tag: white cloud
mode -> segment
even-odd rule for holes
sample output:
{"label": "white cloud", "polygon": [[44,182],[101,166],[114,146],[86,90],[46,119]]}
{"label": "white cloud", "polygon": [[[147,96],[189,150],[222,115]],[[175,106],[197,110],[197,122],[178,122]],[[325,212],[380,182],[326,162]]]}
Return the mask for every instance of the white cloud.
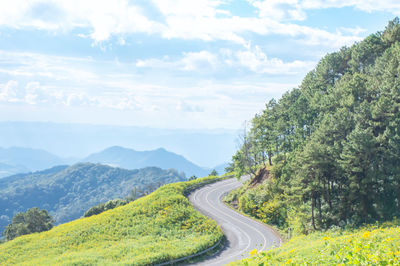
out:
{"label": "white cloud", "polygon": [[164,58],[158,59],[154,58],[142,60],[137,60],[136,66],[142,68],[152,68],[173,69],[177,69],[186,71],[209,70],[211,66],[211,68],[215,68],[218,62],[217,57],[213,54],[205,50],[198,52],[185,52],[182,54],[182,58],[177,59],[173,60],[167,56],[162,57]]}
{"label": "white cloud", "polygon": [[18,100],[19,97],[20,99],[20,92],[18,86],[18,82],[14,80],[10,80],[5,84],[0,84],[0,89],[1,87],[0,94],[0,101],[7,101],[14,102]]}
{"label": "white cloud", "polygon": [[[115,0],[111,1],[105,0],[87,0],[83,1],[77,0],[62,1],[58,0],[18,0],[14,1],[0,1],[0,25],[10,26],[15,28],[30,27],[49,30],[69,30],[79,27],[88,27],[92,29],[90,37],[97,42],[100,42],[109,39],[111,35],[117,35],[127,33],[143,32],[148,33],[160,32],[163,27],[161,24],[150,20],[142,14],[137,6],[132,5],[126,0]],[[54,17],[54,12],[57,13]]]}
{"label": "white cloud", "polygon": [[306,20],[306,11],[312,9],[340,8],[347,7],[353,7],[360,10],[368,12],[381,11],[389,12],[395,15],[400,15],[400,2],[397,0],[382,0],[378,1],[374,0],[261,0],[248,0],[254,7],[258,8],[260,17],[267,17],[278,21],[283,20]]}
{"label": "white cloud", "polygon": [[191,0],[193,1],[187,0],[152,0],[152,1],[164,15],[164,16],[169,17],[175,16],[184,17],[215,17],[219,13],[223,13],[225,12],[217,8],[226,1],[218,0]]}
{"label": "white cloud", "polygon": [[33,105],[47,102],[48,98],[52,98],[49,91],[45,88],[40,86],[40,82],[29,82],[24,85],[17,81],[13,80],[9,80],[6,84],[0,84],[0,102],[15,103],[23,103]]}
{"label": "white cloud", "polygon": [[[60,118],[53,113],[64,113],[63,117],[74,121],[104,123],[126,123],[166,127],[239,127],[243,120],[247,119],[263,108],[266,101],[272,97],[277,97],[295,85],[288,82],[285,77],[285,83],[269,83],[243,76],[235,80],[192,79],[189,75],[197,73],[198,69],[211,68],[210,62],[216,67],[215,72],[220,67],[224,68],[225,60],[231,60],[234,67],[249,68],[238,60],[236,52],[228,49],[215,54],[210,54],[201,51],[182,54],[182,58],[178,58],[180,75],[167,78],[171,71],[163,69],[160,73],[168,72],[166,76],[155,76],[150,70],[151,79],[136,76],[133,70],[134,65],[128,63],[63,57],[28,53],[0,52],[1,58],[14,63],[6,68],[12,73],[23,71],[33,74],[29,76],[14,76],[3,72],[0,84],[0,108],[11,110],[29,110],[29,106],[42,110],[41,119],[56,120]],[[265,71],[265,60],[260,49],[256,58],[260,63],[255,71]],[[184,70],[185,66],[197,69],[192,71]],[[170,58],[168,64],[178,64]],[[255,53],[257,48],[252,48],[248,51]],[[94,67],[106,65],[106,69]],[[99,118],[98,111],[105,115]],[[20,119],[25,116],[19,111]],[[88,79],[83,76],[88,72]],[[5,67],[0,64],[0,70]],[[186,82],[188,75],[190,82]],[[122,115],[126,119],[119,119]],[[41,75],[42,71],[48,74]]]}
{"label": "white cloud", "polygon": [[[325,44],[330,44],[332,39],[336,40],[333,45],[344,45],[356,39],[353,35],[345,36],[339,32],[329,32],[299,25],[281,22],[282,19],[302,20],[306,17],[304,11],[310,8],[324,8],[332,6],[353,5],[361,8],[360,1],[349,1],[353,4],[347,4],[343,1],[328,1],[328,2],[312,0],[305,1],[295,0],[282,0],[250,1],[251,4],[258,8],[260,17],[241,17],[230,14],[229,10],[229,1],[201,0],[153,0],[152,2],[163,16],[162,21],[155,21],[150,17],[146,16],[142,8],[132,4],[127,0],[87,0],[83,1],[77,0],[64,1],[54,0],[16,0],[16,1],[0,1],[0,25],[18,28],[30,27],[55,31],[67,31],[77,28],[89,29],[91,33],[77,33],[82,37],[90,37],[96,43],[101,43],[116,35],[118,44],[125,45],[124,35],[136,33],[156,34],[168,39],[175,38],[187,40],[200,40],[207,41],[224,40],[240,44],[244,46],[248,44],[245,33],[253,33],[261,35],[276,34],[303,38],[306,43],[314,45]],[[375,9],[387,9],[399,5],[392,1],[384,1],[384,4],[375,4]],[[368,1],[372,9],[372,1]]]}
{"label": "white cloud", "polygon": [[24,99],[25,97],[25,102],[29,104],[35,104],[42,99],[45,99],[45,96],[44,96],[40,87],[40,83],[38,82],[29,82],[26,86],[25,90],[25,94]]}
{"label": "white cloud", "polygon": [[360,35],[362,33],[366,32],[367,30],[363,28],[356,26],[358,27],[352,28],[342,27],[340,28],[341,32],[353,34],[351,35]]}
{"label": "white cloud", "polygon": [[380,1],[372,0],[303,0],[299,0],[300,4],[303,9],[316,9],[335,8],[350,7],[354,7],[360,10],[368,12],[379,11],[384,11],[389,12],[396,15],[400,15],[400,2],[397,0],[378,0]]}
{"label": "white cloud", "polygon": [[292,62],[286,63],[281,60],[282,59],[274,58],[269,59],[265,53],[257,46],[248,50],[236,52],[236,56],[240,64],[246,67],[255,72],[259,73],[276,74],[280,74],[285,73],[285,75],[296,74],[305,70],[311,70],[315,66],[316,62],[302,61],[296,60]]}
{"label": "white cloud", "polygon": [[69,89],[61,86],[59,87],[50,87],[41,85],[38,81],[29,82],[24,85],[14,80],[11,80],[4,84],[0,84],[0,103],[26,104],[30,105],[51,106],[82,107],[90,107],[105,108],[123,110],[137,110],[141,109],[141,105],[136,101],[134,96],[128,93],[120,94],[100,93],[96,95],[92,95],[85,91],[78,89]]}
{"label": "white cloud", "polygon": [[300,5],[298,0],[274,0],[258,1],[249,0],[252,5],[259,9],[259,17],[266,17],[271,18],[277,20],[289,19],[296,20],[303,20],[306,18],[306,14],[302,9]]}
{"label": "white cloud", "polygon": [[201,106],[181,100],[182,101],[179,101],[176,107],[176,108],[178,111],[189,112],[204,112],[205,110]]}
{"label": "white cloud", "polygon": [[187,70],[188,71],[205,68],[211,67],[213,68],[216,66],[217,62],[217,57],[211,53],[207,51],[202,51],[198,52],[192,52],[184,53],[184,57],[181,59],[181,63],[183,66],[183,70]]}
{"label": "white cloud", "polygon": [[182,58],[174,61],[167,56],[158,59],[154,58],[145,60],[138,60],[135,65],[140,68],[144,68],[177,69],[187,71],[211,71],[214,73],[225,70],[227,68],[245,68],[253,72],[258,73],[289,75],[301,73],[305,71],[309,71],[315,66],[316,62],[312,61],[303,61],[297,60],[290,62],[285,62],[278,58],[268,58],[259,46],[248,45],[246,50],[233,51],[230,49],[221,49],[218,53],[214,54],[206,51],[184,53]]}

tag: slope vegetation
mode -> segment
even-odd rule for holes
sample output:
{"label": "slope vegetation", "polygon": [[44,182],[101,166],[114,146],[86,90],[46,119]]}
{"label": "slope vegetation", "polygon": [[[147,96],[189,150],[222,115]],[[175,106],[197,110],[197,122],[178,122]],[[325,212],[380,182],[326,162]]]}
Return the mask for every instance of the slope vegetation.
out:
{"label": "slope vegetation", "polygon": [[186,180],[183,175],[174,170],[163,170],[159,168],[152,167],[134,170],[129,170],[102,165],[85,163],[87,164],[78,164],[71,166],[58,166],[42,171],[29,174],[21,174],[0,179],[0,231],[3,231],[5,226],[9,223],[12,217],[18,212],[22,212],[32,207],[37,207],[48,210],[55,219],[57,223],[62,223],[81,217],[86,210],[93,206],[106,201],[117,198],[122,198],[128,195],[132,189],[152,191],[162,184]]}
{"label": "slope vegetation", "polygon": [[332,230],[324,233],[318,232],[305,236],[298,236],[286,243],[280,248],[265,252],[258,252],[255,250],[251,252],[252,256],[246,259],[231,264],[236,265],[400,265],[400,253],[399,249],[400,243],[400,226],[396,220],[395,224],[389,223],[379,226],[371,226],[356,230]]}
{"label": "slope vegetation", "polygon": [[213,245],[222,238],[223,234],[215,222],[207,218],[194,209],[184,194],[203,184],[220,180],[216,177],[207,177],[197,180],[165,185],[154,192],[127,205],[119,207],[91,217],[79,219],[56,227],[49,231],[20,237],[0,245],[0,265],[13,265],[23,263],[29,265],[53,265],[57,264],[82,265],[96,264],[101,265],[126,264],[133,265],[146,265],[159,263],[192,254],[205,249]]}

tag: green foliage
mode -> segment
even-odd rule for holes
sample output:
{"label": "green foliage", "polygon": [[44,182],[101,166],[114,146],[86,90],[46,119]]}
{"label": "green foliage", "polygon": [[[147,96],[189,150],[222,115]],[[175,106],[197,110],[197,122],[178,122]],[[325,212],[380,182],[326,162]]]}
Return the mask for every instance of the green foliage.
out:
{"label": "green foliage", "polygon": [[277,226],[284,226],[287,218],[286,215],[286,205],[275,191],[277,188],[276,183],[272,180],[265,180],[263,185],[259,185],[251,189],[248,184],[229,193],[223,200],[237,208],[238,210],[254,217],[265,223]]}
{"label": "green foliage", "polygon": [[[270,165],[273,181],[264,182],[260,187],[252,188],[235,196],[240,210],[266,222],[277,225],[294,233],[308,233],[314,230],[324,230],[334,226],[355,226],[376,221],[386,221],[400,215],[400,38],[400,22],[397,17],[386,27],[385,31],[374,34],[350,47],[344,47],[340,51],[326,55],[319,63],[314,70],[308,73],[299,87],[284,94],[279,101],[271,100],[261,114],[257,114],[251,122],[251,128],[242,134],[242,146],[233,157],[231,168],[239,175],[246,174],[254,174],[258,168]],[[290,216],[297,214],[295,218]]]}
{"label": "green foliage", "polygon": [[256,249],[249,258],[230,264],[231,265],[400,265],[400,253],[399,249],[400,241],[400,228],[397,223],[388,223],[377,226],[369,226],[354,230],[332,230],[325,232],[318,232],[305,236],[296,237],[286,243],[281,247],[270,251],[257,253]]}
{"label": "green foliage", "polygon": [[192,175],[188,180],[190,181],[195,180],[198,178],[194,175]]}
{"label": "green foliage", "polygon": [[19,236],[28,234],[50,230],[53,226],[54,221],[53,220],[46,210],[41,210],[36,207],[29,209],[24,213],[19,213],[14,216],[12,220],[12,223],[7,226],[3,233],[3,234],[7,240],[11,240]]}
{"label": "green foliage", "polygon": [[210,176],[218,176],[218,173],[214,168],[209,175]]}
{"label": "green foliage", "polygon": [[130,201],[119,199],[114,199],[98,205],[92,207],[84,213],[84,217],[89,217],[93,215],[96,215],[108,210],[113,209],[120,206],[126,205]]}
{"label": "green foliage", "polygon": [[13,176],[0,179],[0,232],[10,222],[10,218],[14,216],[17,212],[22,212],[28,209],[36,206],[42,209],[46,209],[54,218],[57,224],[67,222],[80,217],[91,207],[112,199],[128,197],[130,201],[152,192],[163,184],[187,180],[184,176],[173,169],[165,170],[155,167],[151,167],[135,170],[129,170],[97,164],[83,163],[70,166],[60,166],[38,172]]}
{"label": "green foliage", "polygon": [[126,205],[118,207],[90,217],[80,219],[54,227],[50,231],[23,236],[17,238],[0,245],[0,265],[14,265],[18,264],[35,265],[112,265],[116,264],[131,265],[151,265],[168,261],[195,253],[212,246],[222,238],[223,234],[215,222],[207,218],[196,211],[185,196],[190,191],[202,185],[220,180],[218,177],[208,177],[191,181],[164,185],[154,192],[138,199]]}

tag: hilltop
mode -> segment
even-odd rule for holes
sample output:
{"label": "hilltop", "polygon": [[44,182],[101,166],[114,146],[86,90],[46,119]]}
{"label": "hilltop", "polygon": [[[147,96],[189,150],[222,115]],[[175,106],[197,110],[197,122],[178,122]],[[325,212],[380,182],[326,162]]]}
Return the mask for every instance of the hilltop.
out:
{"label": "hilltop", "polygon": [[206,176],[211,170],[200,167],[189,161],[182,156],[161,148],[149,151],[138,151],[118,146],[113,146],[97,153],[92,154],[81,161],[85,162],[98,163],[129,169],[135,169],[152,166],[164,169],[168,169],[172,168],[185,173],[188,178],[193,175],[200,176]]}

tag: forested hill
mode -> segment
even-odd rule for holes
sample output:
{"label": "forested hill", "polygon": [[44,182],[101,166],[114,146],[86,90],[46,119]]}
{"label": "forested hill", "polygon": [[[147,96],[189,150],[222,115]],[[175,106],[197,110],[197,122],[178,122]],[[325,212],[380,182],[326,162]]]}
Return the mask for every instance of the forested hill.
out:
{"label": "forested hill", "polygon": [[400,36],[399,18],[390,22],[384,31],[371,35],[350,47],[344,47],[339,51],[327,55],[321,59],[316,68],[307,74],[300,86],[284,94],[278,101],[270,100],[263,111],[252,119],[251,129],[245,134],[242,147],[233,158],[233,167],[240,174],[244,172],[254,172],[261,166],[267,164],[272,160],[271,174],[273,178],[265,182],[262,188],[253,191],[251,195],[244,196],[238,201],[242,209],[268,222],[294,230],[303,231],[327,228],[333,225],[357,225],[400,216]]}
{"label": "forested hill", "polygon": [[186,180],[184,176],[180,174],[175,170],[164,170],[155,167],[151,167],[135,170],[129,170],[97,164],[82,163],[71,166],[58,166],[43,171],[27,174],[21,174],[0,179],[0,232],[8,224],[13,216],[18,212],[25,211],[32,207],[38,207],[48,210],[53,216],[57,223],[63,223],[80,217],[89,208],[102,202],[117,198],[122,198],[128,195],[132,189],[137,188],[136,192],[145,191],[152,191],[162,184]]}

